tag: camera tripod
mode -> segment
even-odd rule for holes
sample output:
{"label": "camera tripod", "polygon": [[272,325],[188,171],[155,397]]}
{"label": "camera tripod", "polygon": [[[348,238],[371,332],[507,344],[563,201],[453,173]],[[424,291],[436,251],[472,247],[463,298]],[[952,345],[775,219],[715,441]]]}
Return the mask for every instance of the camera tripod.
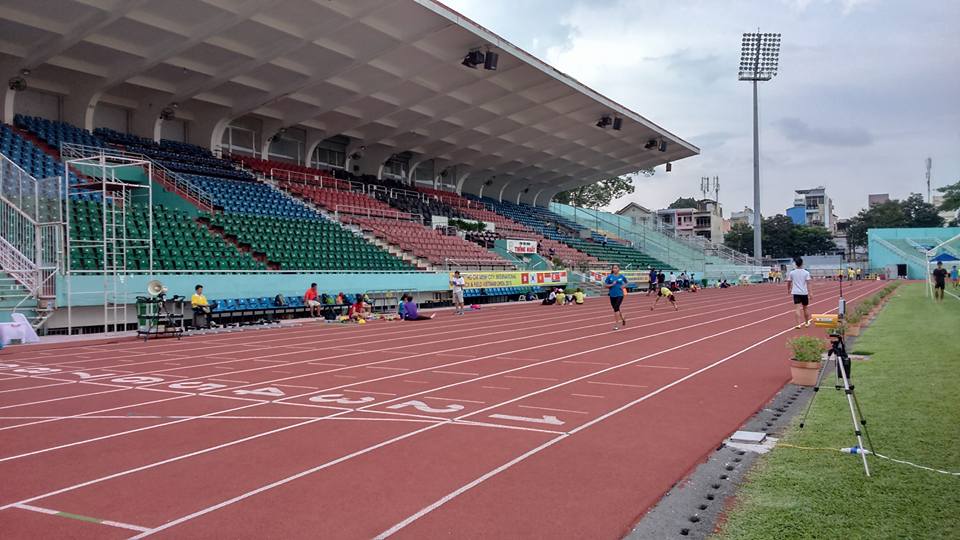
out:
{"label": "camera tripod", "polygon": [[[827,361],[823,363],[817,378],[817,382],[813,389],[814,395],[810,400],[799,426],[802,430],[829,366],[832,357],[836,363],[837,369],[837,379],[834,386],[836,390],[843,390],[846,396],[849,407],[857,443],[855,452],[861,455],[866,476],[871,476],[866,456],[873,451],[874,446],[867,430],[867,421],[864,417],[858,400],[854,392],[854,386],[851,382],[851,361],[846,351],[843,330],[832,334],[831,347],[827,355]],[[864,446],[863,439],[866,438],[869,447]]]}

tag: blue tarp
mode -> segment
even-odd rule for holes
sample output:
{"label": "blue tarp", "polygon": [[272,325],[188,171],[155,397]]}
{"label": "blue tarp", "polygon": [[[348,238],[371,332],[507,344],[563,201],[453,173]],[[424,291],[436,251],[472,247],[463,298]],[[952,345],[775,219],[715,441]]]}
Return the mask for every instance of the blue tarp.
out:
{"label": "blue tarp", "polygon": [[949,262],[960,261],[960,259],[947,252],[944,252],[930,259],[931,262]]}

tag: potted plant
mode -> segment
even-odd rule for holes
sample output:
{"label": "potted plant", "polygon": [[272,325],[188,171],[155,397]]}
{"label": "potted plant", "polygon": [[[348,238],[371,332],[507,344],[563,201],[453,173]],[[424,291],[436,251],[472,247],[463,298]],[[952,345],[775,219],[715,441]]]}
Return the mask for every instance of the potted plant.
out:
{"label": "potted plant", "polygon": [[845,314],[845,322],[846,326],[845,331],[846,336],[854,337],[859,336],[860,330],[860,326],[862,322],[862,313],[856,309]]}
{"label": "potted plant", "polygon": [[788,340],[788,346],[792,351],[791,365],[792,383],[803,386],[815,386],[821,365],[822,356],[826,349],[826,344],[825,340],[811,336],[799,336]]}

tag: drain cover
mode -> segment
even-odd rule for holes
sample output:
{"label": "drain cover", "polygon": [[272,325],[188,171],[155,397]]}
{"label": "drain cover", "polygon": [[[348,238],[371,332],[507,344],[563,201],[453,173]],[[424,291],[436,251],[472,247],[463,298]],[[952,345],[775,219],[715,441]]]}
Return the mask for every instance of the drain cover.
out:
{"label": "drain cover", "polygon": [[733,442],[753,444],[758,444],[763,442],[766,438],[767,434],[762,432],[742,431],[737,431],[730,437],[730,441]]}

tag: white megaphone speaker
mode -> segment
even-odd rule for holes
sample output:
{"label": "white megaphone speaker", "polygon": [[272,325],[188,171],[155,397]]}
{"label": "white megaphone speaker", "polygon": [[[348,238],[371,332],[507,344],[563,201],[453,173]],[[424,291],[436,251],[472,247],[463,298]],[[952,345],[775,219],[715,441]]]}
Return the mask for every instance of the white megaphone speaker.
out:
{"label": "white megaphone speaker", "polygon": [[149,295],[153,296],[157,296],[162,295],[166,293],[168,289],[158,280],[151,280],[147,285],[147,291]]}

